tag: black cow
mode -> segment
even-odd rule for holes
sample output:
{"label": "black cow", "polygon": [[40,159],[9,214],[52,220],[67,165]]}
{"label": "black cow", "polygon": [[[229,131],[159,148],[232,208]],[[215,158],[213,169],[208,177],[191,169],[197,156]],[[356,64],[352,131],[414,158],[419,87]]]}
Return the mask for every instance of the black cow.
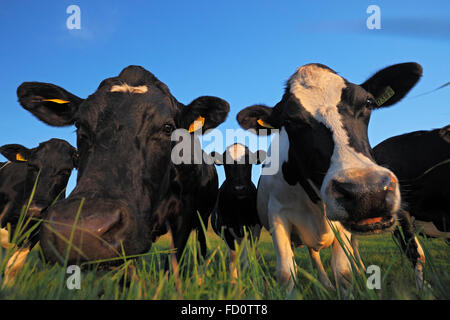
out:
{"label": "black cow", "polygon": [[[373,150],[376,161],[394,172],[400,181],[400,187],[405,211],[415,218],[417,224],[422,225],[426,234],[437,237],[450,238],[450,124],[442,128],[426,131],[417,131],[389,138],[376,146]],[[401,235],[397,231],[396,236]]]}
{"label": "black cow", "polygon": [[256,188],[251,179],[252,164],[259,164],[265,159],[265,151],[259,151],[254,154],[245,146],[241,144],[235,143],[227,148],[223,155],[215,152],[210,154],[215,160],[216,165],[223,165],[226,178],[219,190],[218,205],[215,214],[212,215],[211,222],[213,229],[217,235],[223,237],[230,250],[230,270],[234,277],[237,277],[237,271],[234,265],[236,254],[235,241],[240,244],[244,237],[246,231],[248,234],[248,239],[256,242],[259,238],[261,227],[256,209]]}
{"label": "black cow", "polygon": [[[247,107],[238,114],[237,119],[243,128],[255,130],[259,134],[266,134],[272,130],[279,129],[279,169],[274,175],[267,175],[264,166],[258,186],[257,208],[262,225],[272,232],[277,258],[277,277],[280,283],[293,287],[296,268],[290,240],[297,240],[307,246],[322,283],[328,287],[332,287],[320,260],[319,250],[333,244],[332,263],[334,273],[341,285],[346,285],[350,276],[351,264],[332,231],[328,218],[346,245],[351,233],[366,234],[386,232],[394,229],[401,202],[397,178],[391,171],[375,163],[367,135],[368,126],[372,110],[392,105],[401,100],[418,81],[422,73],[422,67],[415,63],[402,63],[382,69],[360,85],[351,83],[326,66],[319,64],[310,64],[300,67],[289,79],[282,99],[273,107],[258,105]],[[273,158],[278,148],[272,149],[273,142],[268,152]]]}
{"label": "black cow", "polygon": [[[19,144],[11,144],[0,147],[0,153],[10,161],[0,164],[0,219],[2,230],[2,245],[5,247],[9,246],[9,235],[6,228],[9,223],[11,235],[15,233],[23,207],[27,207],[36,181],[37,181],[35,192],[20,228],[22,234],[35,224],[27,219],[32,218],[38,219],[42,218],[42,211],[57,199],[65,199],[65,189],[72,171],[77,165],[77,150],[64,140],[52,139],[42,143],[37,148],[29,149]],[[25,243],[20,244],[24,249],[19,250],[14,256],[10,258],[5,276],[5,282],[11,281],[14,275],[23,264],[30,248],[38,241],[38,229],[33,231]]]}
{"label": "black cow", "polygon": [[56,139],[52,139],[42,143],[36,148],[29,149],[21,145],[15,144],[11,144],[0,147],[0,153],[7,158],[10,162],[4,163],[0,165],[0,197],[1,226],[5,227],[9,222],[14,233],[23,206],[28,204],[29,199],[36,180],[39,173],[38,183],[36,187],[34,196],[27,212],[27,217],[41,218],[42,211],[58,198],[63,199],[65,196],[65,189],[72,171],[76,167],[77,155],[77,150],[64,140]]}
{"label": "black cow", "polygon": [[[47,221],[41,229],[41,244],[45,257],[51,261],[59,261],[66,251],[67,243],[51,231],[55,230],[64,237],[69,238],[76,221],[72,250],[68,256],[69,263],[102,259],[112,259],[124,254],[129,255],[141,254],[149,250],[153,241],[171,229],[178,259],[181,255],[191,231],[199,227],[198,210],[203,218],[213,211],[218,190],[217,176],[214,165],[200,164],[174,164],[171,151],[175,145],[172,135],[176,129],[187,129],[191,132],[201,132],[201,126],[205,130],[216,127],[225,120],[229,110],[229,104],[222,99],[206,96],[198,98],[188,105],[178,102],[166,86],[151,73],[139,66],[128,66],[116,77],[108,78],[101,82],[97,90],[86,99],[82,99],[53,84],[34,82],[24,82],[17,90],[20,104],[39,119],[52,126],[62,126],[75,125],[77,129],[77,144],[79,152],[79,167],[76,187],[68,198],[58,203],[46,212]],[[82,203],[85,198],[82,209],[78,210]],[[80,211],[78,221],[76,211]]]}

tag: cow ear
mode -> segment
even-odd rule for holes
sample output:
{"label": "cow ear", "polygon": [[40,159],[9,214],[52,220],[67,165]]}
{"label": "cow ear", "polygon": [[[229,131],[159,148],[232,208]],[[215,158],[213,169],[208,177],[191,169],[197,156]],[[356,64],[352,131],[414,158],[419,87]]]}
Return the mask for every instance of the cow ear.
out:
{"label": "cow ear", "polygon": [[196,99],[183,109],[182,118],[182,127],[189,130],[189,132],[201,132],[201,128],[204,131],[215,128],[223,122],[224,122],[230,109],[229,104],[224,100],[216,97],[208,96],[203,96]]}
{"label": "cow ear", "polygon": [[450,143],[450,125],[447,125],[439,130],[439,134],[446,142]]}
{"label": "cow ear", "polygon": [[0,153],[11,162],[27,162],[29,159],[31,154],[31,150],[21,145],[17,144],[10,144],[0,147]]}
{"label": "cow ear", "polygon": [[422,75],[422,67],[416,63],[411,62],[409,63],[405,63],[393,65],[379,71],[374,75],[363,83],[361,86],[375,97],[376,103],[375,108],[386,107],[394,104],[401,100],[415,85]]}
{"label": "cow ear", "polygon": [[273,123],[271,123],[271,117],[273,109],[267,106],[261,105],[254,105],[244,109],[239,112],[237,116],[237,120],[241,127],[246,130],[251,130],[256,131],[255,133],[259,135],[265,135],[270,134],[272,129],[280,129]]}
{"label": "cow ear", "polygon": [[219,165],[223,165],[223,154],[222,154],[218,152],[212,151],[214,152],[211,152],[209,156],[213,159],[214,159],[214,164]]}
{"label": "cow ear", "polygon": [[84,100],[55,85],[46,83],[34,82],[24,82],[17,88],[17,95],[20,103],[25,109],[29,111],[40,120],[52,126],[66,126],[74,124],[74,116],[79,106]]}

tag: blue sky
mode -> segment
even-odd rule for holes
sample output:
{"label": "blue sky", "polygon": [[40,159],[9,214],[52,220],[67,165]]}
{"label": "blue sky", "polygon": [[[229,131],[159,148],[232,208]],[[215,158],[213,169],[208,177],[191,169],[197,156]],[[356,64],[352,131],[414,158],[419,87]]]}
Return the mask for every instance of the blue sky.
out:
{"label": "blue sky", "polygon": [[[244,107],[257,103],[262,103],[272,106],[280,100],[286,79],[300,66],[313,62],[318,62],[329,66],[351,82],[360,83],[380,68],[400,62],[415,61],[423,66],[425,75],[406,98],[395,106],[374,112],[369,128],[369,137],[372,146],[391,136],[412,131],[441,127],[450,123],[450,86],[421,97],[416,96],[434,89],[450,80],[450,4],[449,0],[437,1],[235,1],[206,0],[202,1],[14,1],[2,1],[0,12],[1,69],[0,86],[1,107],[0,126],[0,144],[19,143],[31,148],[53,137],[64,139],[76,146],[74,127],[52,128],[38,121],[17,103],[16,88],[24,81],[38,81],[54,83],[83,98],[94,92],[103,79],[116,75],[125,67],[132,64],[144,66],[167,85],[178,100],[186,104],[201,95],[215,95],[227,100],[232,108],[227,120],[219,129],[239,127],[234,117]],[[68,30],[66,8],[73,3],[81,8],[81,30]],[[378,5],[381,10],[381,30],[367,30],[367,7],[372,4]],[[69,191],[74,185],[74,174],[69,184]],[[223,168],[218,168],[219,174],[223,181]],[[253,172],[255,182],[259,173],[258,169]]]}

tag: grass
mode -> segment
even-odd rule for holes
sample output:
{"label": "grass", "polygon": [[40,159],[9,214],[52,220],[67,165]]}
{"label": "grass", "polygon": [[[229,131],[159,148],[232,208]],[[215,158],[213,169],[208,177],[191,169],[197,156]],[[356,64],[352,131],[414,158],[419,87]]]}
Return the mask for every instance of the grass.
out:
{"label": "grass", "polygon": [[[298,279],[295,289],[290,293],[278,285],[274,276],[276,264],[271,237],[267,232],[263,232],[258,247],[258,254],[253,249],[248,252],[249,263],[248,267],[240,271],[240,278],[233,284],[228,271],[228,251],[222,240],[207,228],[208,252],[205,260],[198,256],[199,248],[194,233],[190,238],[180,265],[179,278],[174,276],[173,272],[164,268],[170,247],[170,242],[167,236],[162,238],[154,245],[149,254],[135,260],[129,260],[114,270],[104,271],[91,270],[81,272],[81,290],[69,290],[66,286],[66,280],[69,276],[62,265],[47,265],[41,261],[39,247],[32,250],[22,270],[18,273],[14,284],[0,289],[0,299],[195,299],[364,299],[449,299],[450,279],[450,247],[441,240],[435,239],[421,239],[427,255],[427,262],[425,268],[425,276],[433,289],[420,291],[415,288],[414,273],[409,262],[399,249],[390,235],[383,235],[360,237],[360,253],[366,266],[373,264],[380,266],[382,279],[382,290],[370,290],[361,286],[357,287],[358,278],[350,296],[343,296],[336,292],[323,290],[318,282],[306,248],[295,248],[295,257],[299,268]],[[332,279],[330,249],[322,250],[321,256],[328,275]]]}
{"label": "grass", "polygon": [[[366,285],[366,275],[353,272],[353,287],[344,295],[339,291],[327,291],[318,281],[306,248],[295,248],[295,257],[298,268],[297,280],[293,291],[289,292],[278,284],[275,278],[276,261],[271,235],[264,229],[256,249],[248,244],[248,265],[241,270],[237,262],[240,277],[236,280],[231,278],[228,266],[228,249],[222,240],[212,232],[209,224],[207,231],[208,254],[204,260],[199,254],[200,250],[195,234],[191,235],[176,273],[172,269],[172,265],[166,263],[170,254],[170,238],[166,235],[153,245],[151,251],[135,259],[124,257],[122,265],[110,270],[99,270],[95,264],[81,273],[81,289],[68,290],[66,282],[71,275],[66,273],[67,262],[62,265],[52,265],[44,263],[42,251],[38,245],[31,252],[12,284],[5,285],[1,278],[0,299],[190,299],[344,299],[450,299],[450,246],[440,239],[419,238],[427,258],[424,270],[425,278],[431,286],[419,291],[415,286],[415,278],[413,268],[390,234],[359,237],[359,250],[366,267],[370,265],[378,265],[381,270],[381,290],[369,290]],[[12,243],[21,243],[27,240],[33,230],[39,226],[40,221],[27,230],[26,226],[35,223],[29,219],[25,219],[30,202],[22,210],[18,226],[12,237]],[[7,261],[18,248],[14,244],[5,249],[0,248],[0,274],[4,274]],[[328,276],[332,280],[330,248],[321,251],[321,258]],[[81,205],[76,217],[82,209]],[[238,251],[242,251],[242,245]]]}

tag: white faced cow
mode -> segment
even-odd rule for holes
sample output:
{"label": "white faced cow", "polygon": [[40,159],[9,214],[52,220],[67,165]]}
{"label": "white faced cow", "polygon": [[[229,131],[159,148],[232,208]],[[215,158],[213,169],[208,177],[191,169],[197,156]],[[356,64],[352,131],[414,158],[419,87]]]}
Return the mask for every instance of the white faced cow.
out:
{"label": "white faced cow", "polygon": [[373,158],[367,135],[368,124],[372,110],[392,105],[402,99],[421,77],[422,67],[415,63],[405,63],[391,66],[378,72],[361,85],[351,83],[326,66],[319,64],[309,64],[299,68],[289,79],[282,100],[273,108],[257,104],[242,110],[236,118],[244,129],[253,129],[259,134],[264,134],[266,128],[280,129],[279,156],[280,170],[274,175],[265,175],[263,170],[258,186],[257,203],[258,214],[263,225],[271,231],[277,256],[277,280],[292,289],[296,270],[291,242],[307,246],[321,282],[327,287],[333,288],[320,261],[319,250],[332,245],[332,268],[338,284],[346,287],[350,281],[351,264],[330,227],[330,223],[335,227],[351,254],[350,233],[367,234],[385,232],[394,228],[401,202],[397,178],[391,171],[376,164]]}

